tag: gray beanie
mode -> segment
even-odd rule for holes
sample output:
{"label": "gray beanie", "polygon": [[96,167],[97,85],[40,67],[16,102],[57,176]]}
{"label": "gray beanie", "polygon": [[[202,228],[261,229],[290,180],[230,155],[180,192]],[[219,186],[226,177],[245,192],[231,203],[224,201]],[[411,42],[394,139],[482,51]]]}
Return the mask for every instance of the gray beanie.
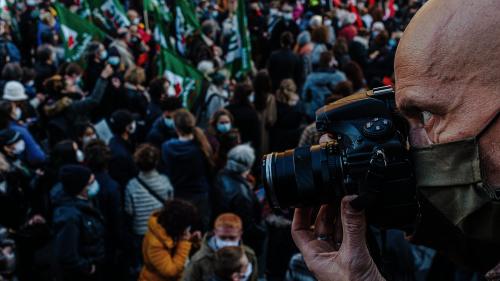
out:
{"label": "gray beanie", "polygon": [[304,31],[300,33],[297,38],[297,42],[299,46],[303,46],[311,42],[311,36],[309,32],[308,31]]}
{"label": "gray beanie", "polygon": [[255,159],[255,152],[253,148],[248,144],[241,144],[231,149],[228,154],[227,158],[226,169],[233,172],[242,173],[247,171],[251,169],[254,163]]}

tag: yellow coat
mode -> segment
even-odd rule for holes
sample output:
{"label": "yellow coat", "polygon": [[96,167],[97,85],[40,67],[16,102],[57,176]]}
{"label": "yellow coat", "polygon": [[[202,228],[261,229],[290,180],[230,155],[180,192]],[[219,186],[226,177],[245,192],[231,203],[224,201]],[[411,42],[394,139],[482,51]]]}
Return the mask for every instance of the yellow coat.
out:
{"label": "yellow coat", "polygon": [[174,281],[181,279],[191,247],[191,242],[182,240],[176,243],[173,240],[166,232],[164,228],[157,223],[158,213],[153,213],[150,218],[148,225],[148,230],[144,238],[142,250],[144,260],[144,264],[138,281]]}

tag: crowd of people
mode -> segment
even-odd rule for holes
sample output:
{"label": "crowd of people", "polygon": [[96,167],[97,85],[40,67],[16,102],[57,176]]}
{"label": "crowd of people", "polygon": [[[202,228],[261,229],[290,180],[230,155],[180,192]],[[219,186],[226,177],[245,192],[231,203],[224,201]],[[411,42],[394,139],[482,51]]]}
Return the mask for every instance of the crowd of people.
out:
{"label": "crowd of people", "polygon": [[[233,280],[315,280],[294,245],[290,233],[292,214],[285,210],[276,214],[269,210],[261,183],[259,160],[264,154],[319,143],[314,123],[316,110],[326,104],[360,91],[393,83],[395,51],[403,30],[424,1],[403,0],[395,1],[322,1],[318,0],[244,1],[252,50],[252,70],[243,76],[233,77],[224,64],[228,19],[234,12],[235,0],[195,0],[193,6],[202,27],[186,38],[185,60],[203,74],[202,92],[193,107],[187,108],[167,77],[158,72],[156,61],[157,46],[143,11],[143,1],[123,0],[130,24],[104,40],[91,42],[85,50],[83,60],[77,62],[66,60],[58,16],[50,0],[13,1],[14,10],[0,16],[0,212],[1,280]],[[422,280],[433,259],[450,266],[431,250],[405,243],[402,232],[394,232],[394,245],[393,276]],[[84,1],[62,1],[71,10],[77,10]],[[413,277],[398,275],[400,268],[408,269]],[[175,1],[165,0],[167,6],[172,7]]]}

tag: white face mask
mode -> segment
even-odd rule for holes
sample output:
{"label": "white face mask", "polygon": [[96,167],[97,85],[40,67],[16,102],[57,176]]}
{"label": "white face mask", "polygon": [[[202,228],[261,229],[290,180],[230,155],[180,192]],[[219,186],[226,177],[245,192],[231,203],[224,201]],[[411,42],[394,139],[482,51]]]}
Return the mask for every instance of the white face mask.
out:
{"label": "white face mask", "polygon": [[136,130],[136,128],[137,126],[135,121],[133,122],[129,125],[128,130],[129,134],[134,134]]}
{"label": "white face mask", "polygon": [[215,237],[215,244],[217,248],[218,249],[225,248],[223,247],[239,246],[241,242],[237,241],[223,240],[218,237]]}
{"label": "white face mask", "polygon": [[16,107],[14,111],[14,119],[17,121],[21,119],[22,115],[22,110],[18,107]]}
{"label": "white face mask", "polygon": [[82,141],[83,145],[85,146],[92,141],[98,138],[97,137],[96,135],[92,135],[90,136],[83,136]]}
{"label": "white face mask", "polygon": [[82,163],[84,162],[85,158],[84,153],[80,150],[78,149],[76,152],[76,158],[77,162]]}
{"label": "white face mask", "polygon": [[244,275],[241,279],[240,277],[240,281],[245,281],[250,280],[251,274],[252,276],[253,268],[253,267],[251,263],[249,263],[247,267],[247,270],[246,270]]}
{"label": "white face mask", "polygon": [[91,198],[95,197],[98,193],[100,189],[100,186],[96,179],[94,180],[92,184],[89,187],[87,191],[87,194],[89,198]]}
{"label": "white face mask", "polygon": [[16,155],[21,155],[25,150],[25,144],[24,140],[20,140],[14,145],[13,152]]}

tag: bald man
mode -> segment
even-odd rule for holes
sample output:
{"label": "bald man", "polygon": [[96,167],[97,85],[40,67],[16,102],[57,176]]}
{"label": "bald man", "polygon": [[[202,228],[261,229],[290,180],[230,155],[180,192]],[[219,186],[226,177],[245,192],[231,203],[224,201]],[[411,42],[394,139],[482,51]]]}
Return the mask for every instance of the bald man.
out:
{"label": "bald man", "polygon": [[[500,261],[500,251],[498,231],[500,223],[500,182],[500,125],[498,116],[500,111],[500,20],[498,13],[500,0],[431,0],[420,9],[407,28],[397,50],[395,64],[397,106],[410,122],[410,143],[416,152],[417,182],[423,205],[422,224],[418,226],[414,242],[438,248],[458,263],[478,270],[487,271]],[[341,204],[341,226],[336,227],[333,236],[339,238],[336,243],[317,239],[315,233],[311,231],[310,209],[296,209],[292,230],[293,238],[301,251],[309,268],[319,280],[383,280],[368,251],[365,239],[366,226],[364,214],[353,209],[349,203],[355,197],[346,195]],[[331,206],[323,206],[315,222],[315,231],[331,228],[333,218],[329,217]],[[500,280],[500,265],[486,273],[487,280]],[[425,189],[429,187],[435,187],[440,180],[448,189]],[[446,193],[458,185],[463,189],[457,193]],[[478,151],[479,157],[475,159],[470,152]],[[443,191],[445,196],[439,196],[436,191]],[[427,163],[429,167],[423,167],[418,163]],[[439,161],[428,161],[433,157]],[[446,161],[451,165],[444,168]],[[419,172],[426,177],[419,176]]]}

